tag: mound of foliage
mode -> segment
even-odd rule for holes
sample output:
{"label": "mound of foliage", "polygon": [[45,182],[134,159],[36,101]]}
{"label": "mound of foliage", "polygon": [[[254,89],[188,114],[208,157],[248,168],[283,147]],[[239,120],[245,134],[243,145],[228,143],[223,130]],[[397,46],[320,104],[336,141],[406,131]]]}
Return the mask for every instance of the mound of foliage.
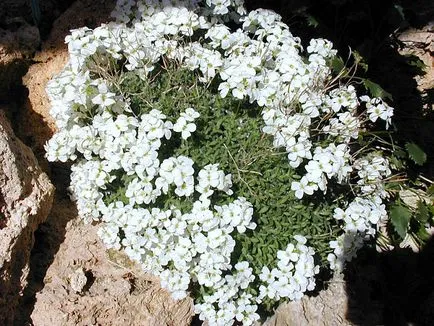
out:
{"label": "mound of foliage", "polygon": [[231,325],[235,320],[249,325],[260,318],[258,311],[270,311],[281,300],[296,300],[315,288],[315,277],[321,268],[342,269],[364,243],[375,236],[378,222],[387,221],[388,181],[391,175],[391,163],[372,128],[388,128],[394,110],[381,99],[358,94],[351,82],[351,70],[345,68],[329,40],[313,39],[305,50],[276,13],[261,9],[246,13],[241,0],[173,1],[129,1],[119,0],[113,15],[117,21],[92,30],[85,28],[75,30],[67,37],[70,59],[64,70],[49,83],[47,89],[52,105],[51,111],[59,130],[46,145],[49,161],[72,161],[71,190],[80,214],[86,222],[100,223],[99,235],[107,247],[122,250],[148,272],[160,277],[162,285],[178,300],[192,293],[199,317],[213,325]]}

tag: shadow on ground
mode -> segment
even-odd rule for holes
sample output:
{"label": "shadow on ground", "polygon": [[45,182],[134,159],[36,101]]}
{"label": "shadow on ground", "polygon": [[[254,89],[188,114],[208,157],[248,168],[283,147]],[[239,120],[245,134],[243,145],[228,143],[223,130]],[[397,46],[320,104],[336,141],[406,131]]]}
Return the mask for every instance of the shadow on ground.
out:
{"label": "shadow on ground", "polygon": [[[432,272],[434,267],[434,238],[432,238],[420,253],[415,253],[409,248],[401,248],[382,253],[370,252],[364,252],[349,266],[345,276],[348,299],[348,305],[347,320],[356,325],[384,325],[399,326],[403,325],[426,326],[431,325],[434,318],[434,276]],[[376,318],[369,318],[375,313]]]}
{"label": "shadow on ground", "polygon": [[66,228],[67,223],[76,218],[78,214],[75,205],[71,205],[71,203],[67,196],[67,187],[69,183],[70,168],[61,164],[51,164],[51,179],[56,187],[56,191],[52,210],[45,223],[41,224],[35,234],[35,241],[30,258],[30,270],[28,278],[28,283],[21,298],[18,310],[16,314],[15,325],[32,325],[31,321],[31,317],[36,299],[36,294],[44,288],[44,279],[48,269],[54,260],[54,258],[65,238]]}

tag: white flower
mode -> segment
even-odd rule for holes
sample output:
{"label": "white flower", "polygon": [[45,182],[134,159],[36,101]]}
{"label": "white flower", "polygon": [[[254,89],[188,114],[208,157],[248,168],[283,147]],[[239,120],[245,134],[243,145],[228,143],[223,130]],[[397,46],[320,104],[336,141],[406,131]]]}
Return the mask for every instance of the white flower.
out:
{"label": "white flower", "polygon": [[94,97],[92,99],[92,103],[98,105],[99,105],[104,108],[112,105],[117,102],[114,100],[115,94],[116,93],[109,92],[107,86],[104,84],[100,84],[99,86],[98,84],[98,89],[99,93]]}
{"label": "white flower", "polygon": [[183,139],[187,139],[195,130],[196,132],[196,125],[193,123],[187,121],[186,118],[181,116],[177,120],[172,129],[176,132],[180,132]]}
{"label": "white flower", "polygon": [[296,245],[289,243],[285,251],[281,250],[277,252],[278,267],[270,271],[268,267],[264,266],[260,275],[260,279],[265,284],[260,286],[260,293],[258,297],[260,302],[266,296],[277,301],[281,298],[288,298],[291,300],[299,300],[307,290],[313,290],[315,286],[315,275],[319,273],[319,266],[315,266],[313,256],[315,253],[313,249],[306,246],[307,239],[300,235],[295,235],[294,238],[297,242]]}
{"label": "white flower", "polygon": [[198,112],[193,109],[193,108],[190,107],[185,110],[186,111],[181,113],[181,116],[185,118],[185,120],[192,122],[193,121],[199,117],[201,115]]}
{"label": "white flower", "polygon": [[293,181],[291,184],[291,190],[295,190],[295,196],[300,199],[304,196],[304,194],[310,195],[314,194],[312,193],[319,187],[314,183],[310,182],[306,176],[305,176],[299,181],[301,182]]}

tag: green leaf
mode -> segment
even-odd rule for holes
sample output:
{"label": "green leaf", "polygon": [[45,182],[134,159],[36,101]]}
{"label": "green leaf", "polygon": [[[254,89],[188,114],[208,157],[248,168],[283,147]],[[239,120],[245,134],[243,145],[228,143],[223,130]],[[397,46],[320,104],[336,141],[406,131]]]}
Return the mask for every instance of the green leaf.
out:
{"label": "green leaf", "polygon": [[269,209],[269,207],[267,206],[263,206],[263,207],[259,209],[258,214],[262,214],[266,213]]}
{"label": "green leaf", "polygon": [[360,55],[360,53],[354,50],[353,49],[352,54],[357,65],[360,66],[366,73],[368,70],[368,65],[365,61],[362,55]]}
{"label": "green leaf", "polygon": [[421,223],[425,223],[428,221],[429,217],[429,213],[428,209],[423,201],[419,200],[418,203],[417,210],[415,214],[416,219]]}
{"label": "green leaf", "polygon": [[335,56],[331,61],[331,65],[334,72],[337,73],[341,72],[345,67],[345,64],[342,58],[338,56]]}
{"label": "green leaf", "polygon": [[404,56],[406,60],[407,64],[415,68],[417,68],[420,73],[418,74],[424,74],[424,72],[428,67],[420,58],[415,55],[411,54]]}
{"label": "green leaf", "polygon": [[430,205],[429,208],[429,209],[431,213],[432,216],[433,214],[433,222],[434,220],[434,205]]}
{"label": "green leaf", "polygon": [[392,155],[390,158],[390,162],[395,166],[395,168],[399,170],[403,168],[404,166],[401,160],[396,157],[397,156]]}
{"label": "green leaf", "polygon": [[426,230],[425,226],[421,225],[417,231],[416,236],[420,243],[425,243],[431,238],[431,234]]}
{"label": "green leaf", "polygon": [[315,28],[319,25],[319,23],[316,18],[311,15],[306,13],[307,14],[304,14],[306,21],[308,25],[309,26]]}
{"label": "green leaf", "polygon": [[419,165],[423,165],[426,161],[427,160],[427,156],[425,152],[417,145],[414,143],[407,142],[405,145],[406,148],[409,156],[412,161]]}
{"label": "green leaf", "polygon": [[373,97],[378,97],[383,99],[386,98],[393,100],[393,99],[392,95],[384,90],[381,86],[376,83],[372,82],[371,80],[363,78],[363,83],[365,87],[370,93],[372,96]]}
{"label": "green leaf", "polygon": [[394,156],[396,156],[398,158],[407,158],[407,154],[403,149],[397,148],[394,151]]}
{"label": "green leaf", "polygon": [[394,225],[395,231],[402,237],[400,238],[405,238],[408,228],[410,219],[412,215],[412,212],[407,208],[399,204],[393,206],[390,211],[390,216],[393,227]]}

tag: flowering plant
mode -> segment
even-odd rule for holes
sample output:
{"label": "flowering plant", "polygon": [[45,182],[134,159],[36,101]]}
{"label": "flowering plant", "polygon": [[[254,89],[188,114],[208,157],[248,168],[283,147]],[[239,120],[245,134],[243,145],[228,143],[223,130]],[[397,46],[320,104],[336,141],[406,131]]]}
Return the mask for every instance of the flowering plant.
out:
{"label": "flowering plant", "polygon": [[315,288],[315,277],[325,265],[339,270],[376,231],[376,225],[387,217],[385,180],[391,175],[389,160],[379,148],[370,146],[366,128],[375,125],[389,127],[394,110],[381,99],[359,96],[351,82],[334,75],[332,66],[337,54],[330,41],[314,38],[305,49],[276,13],[261,9],[246,13],[241,0],[173,1],[118,0],[113,16],[117,21],[92,30],[85,28],[74,30],[66,39],[70,55],[69,64],[46,86],[52,105],[51,111],[59,130],[45,147],[49,161],[73,161],[70,189],[85,222],[99,222],[99,235],[108,248],[121,249],[147,271],[160,277],[162,285],[178,300],[192,293],[197,300],[195,308],[201,319],[213,325],[230,325],[235,320],[248,325],[259,319],[258,304],[269,310],[282,299],[296,300]]}

